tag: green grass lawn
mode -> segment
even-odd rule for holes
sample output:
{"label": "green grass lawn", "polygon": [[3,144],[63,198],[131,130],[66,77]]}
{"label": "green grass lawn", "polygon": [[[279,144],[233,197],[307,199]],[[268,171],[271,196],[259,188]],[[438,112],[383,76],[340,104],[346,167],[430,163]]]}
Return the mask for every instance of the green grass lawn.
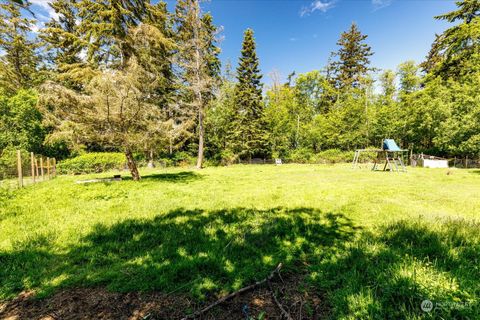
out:
{"label": "green grass lawn", "polygon": [[[60,288],[80,286],[103,286],[116,291],[158,291],[189,295],[200,300],[211,294],[224,294],[265,277],[279,262],[283,262],[287,273],[306,274],[306,279],[327,299],[332,319],[449,319],[453,318],[480,319],[480,170],[410,169],[408,173],[371,172],[367,169],[352,170],[348,165],[325,166],[321,165],[252,165],[211,168],[198,171],[178,168],[144,171],[141,183],[128,180],[108,183],[76,184],[76,180],[110,175],[63,176],[0,196],[0,299],[9,299],[25,290],[35,290],[41,295],[47,295]],[[437,309],[427,314],[419,308],[424,298],[437,302]]]}

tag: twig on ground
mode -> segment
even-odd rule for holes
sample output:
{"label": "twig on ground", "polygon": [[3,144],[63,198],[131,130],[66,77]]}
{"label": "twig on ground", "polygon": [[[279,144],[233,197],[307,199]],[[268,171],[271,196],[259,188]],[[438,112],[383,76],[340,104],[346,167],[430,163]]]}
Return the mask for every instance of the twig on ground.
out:
{"label": "twig on ground", "polygon": [[282,305],[277,298],[275,293],[269,280],[267,283],[274,301],[281,312],[281,314],[285,319],[289,320],[293,320],[293,319],[288,312],[284,309]]}
{"label": "twig on ground", "polygon": [[304,305],[304,301],[302,298],[301,301],[299,313],[299,319],[302,319],[302,310]]}
{"label": "twig on ground", "polygon": [[236,296],[253,289],[268,282],[278,273],[282,266],[281,262],[267,277],[262,280],[258,281],[251,285],[242,288],[220,299],[200,310],[190,315],[188,315],[181,319],[182,320],[194,319],[220,304]]}

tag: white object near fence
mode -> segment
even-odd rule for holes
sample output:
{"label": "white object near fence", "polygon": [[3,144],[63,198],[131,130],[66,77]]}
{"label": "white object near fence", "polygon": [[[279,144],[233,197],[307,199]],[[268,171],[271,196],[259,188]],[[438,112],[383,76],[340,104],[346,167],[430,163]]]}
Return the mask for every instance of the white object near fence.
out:
{"label": "white object near fence", "polygon": [[443,158],[434,156],[426,155],[422,153],[421,154],[415,155],[412,156],[412,161],[416,161],[419,166],[426,168],[449,168],[449,166],[448,159]]}
{"label": "white object near fence", "polygon": [[421,165],[426,168],[449,168],[448,161],[449,160],[433,159],[421,159]]}

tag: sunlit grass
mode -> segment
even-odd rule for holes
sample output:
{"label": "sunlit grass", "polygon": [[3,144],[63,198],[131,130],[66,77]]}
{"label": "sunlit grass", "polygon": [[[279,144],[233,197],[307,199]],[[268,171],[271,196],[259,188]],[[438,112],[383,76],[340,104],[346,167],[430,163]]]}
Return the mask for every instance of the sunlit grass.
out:
{"label": "sunlit grass", "polygon": [[[61,287],[101,285],[117,291],[154,290],[189,294],[200,300],[208,294],[220,294],[234,290],[266,275],[281,261],[290,273],[308,273],[307,279],[328,299],[332,318],[356,319],[391,318],[479,317],[480,241],[478,218],[480,213],[480,172],[476,170],[410,169],[408,173],[371,172],[367,169],[353,170],[348,166],[301,165],[212,167],[199,171],[179,168],[142,171],[144,178],[139,183],[129,180],[106,183],[76,184],[77,180],[111,176],[111,173],[87,176],[63,176],[16,191],[12,194],[1,193],[0,233],[0,299],[10,298],[24,290],[34,289],[40,294],[47,294]],[[419,310],[423,298],[449,305],[429,314]],[[450,301],[466,303],[467,307],[461,309]]]}

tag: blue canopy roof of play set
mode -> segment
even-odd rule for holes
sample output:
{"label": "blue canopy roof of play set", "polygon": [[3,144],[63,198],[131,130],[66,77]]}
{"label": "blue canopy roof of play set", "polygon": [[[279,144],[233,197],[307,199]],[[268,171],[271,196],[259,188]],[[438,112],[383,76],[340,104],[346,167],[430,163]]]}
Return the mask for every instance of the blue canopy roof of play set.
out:
{"label": "blue canopy roof of play set", "polygon": [[402,151],[393,139],[385,139],[383,142],[383,150],[394,151]]}

